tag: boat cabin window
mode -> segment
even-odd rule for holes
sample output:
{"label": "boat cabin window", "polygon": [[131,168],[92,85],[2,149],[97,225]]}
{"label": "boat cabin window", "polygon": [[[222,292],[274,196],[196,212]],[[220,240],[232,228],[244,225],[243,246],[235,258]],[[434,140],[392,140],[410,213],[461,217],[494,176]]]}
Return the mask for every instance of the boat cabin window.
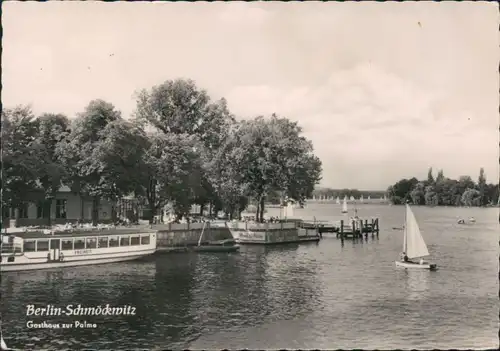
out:
{"label": "boat cabin window", "polygon": [[110,237],[109,240],[109,247],[118,247],[119,245],[119,237],[115,236],[114,237]]}
{"label": "boat cabin window", "polygon": [[62,240],[61,249],[64,250],[73,250],[73,239],[64,239]]}
{"label": "boat cabin window", "polygon": [[74,241],[74,250],[78,250],[85,249],[85,240],[82,238],[76,238]]}
{"label": "boat cabin window", "polygon": [[25,240],[24,243],[24,251],[27,252],[32,252],[36,251],[36,241],[34,240]]}
{"label": "boat cabin window", "polygon": [[129,246],[130,244],[130,238],[129,236],[125,236],[120,238],[120,246]]}
{"label": "boat cabin window", "polygon": [[48,251],[49,249],[49,241],[47,240],[37,240],[37,251]]}
{"label": "boat cabin window", "polygon": [[139,245],[140,243],[140,237],[138,236],[134,236],[130,238],[130,245]]}
{"label": "boat cabin window", "polygon": [[86,238],[86,248],[89,249],[93,249],[97,248],[97,239],[94,237],[89,237],[91,238]]}
{"label": "boat cabin window", "polygon": [[60,249],[60,239],[53,239],[51,240],[50,241],[50,247],[51,251],[53,249]]}
{"label": "boat cabin window", "polygon": [[108,237],[99,237],[98,246],[100,248],[107,248],[108,246]]}
{"label": "boat cabin window", "polygon": [[149,245],[150,241],[150,236],[148,235],[144,235],[146,236],[141,236],[141,244],[144,245]]}

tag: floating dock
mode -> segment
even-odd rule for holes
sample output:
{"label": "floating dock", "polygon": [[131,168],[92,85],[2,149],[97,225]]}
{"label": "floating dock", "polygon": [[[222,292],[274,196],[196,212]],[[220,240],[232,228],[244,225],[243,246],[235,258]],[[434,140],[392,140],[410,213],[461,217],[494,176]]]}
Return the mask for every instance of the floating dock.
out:
{"label": "floating dock", "polygon": [[317,242],[321,239],[316,227],[311,227],[301,221],[288,221],[290,222],[268,223],[242,222],[232,222],[227,224],[230,231],[238,244],[249,244],[270,245],[296,243],[311,242]]}

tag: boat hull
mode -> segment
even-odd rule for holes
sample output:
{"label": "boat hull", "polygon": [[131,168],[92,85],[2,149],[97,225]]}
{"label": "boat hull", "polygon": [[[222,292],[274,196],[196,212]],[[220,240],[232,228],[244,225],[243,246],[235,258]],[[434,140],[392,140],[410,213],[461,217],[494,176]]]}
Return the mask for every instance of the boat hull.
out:
{"label": "boat hull", "polygon": [[228,246],[214,245],[204,245],[200,246],[194,247],[194,251],[197,252],[236,252],[240,249],[239,245]]}
{"label": "boat hull", "polygon": [[411,269],[430,270],[435,270],[437,269],[437,265],[433,263],[425,262],[421,263],[423,264],[418,263],[395,261],[396,266],[399,267],[407,269]]}
{"label": "boat hull", "polygon": [[14,264],[0,264],[0,272],[24,271],[29,270],[34,270],[49,269],[71,267],[90,265],[100,264],[115,263],[136,260],[150,255],[155,253],[156,249],[151,249],[147,250],[141,250],[141,252],[134,252],[123,255],[115,255],[107,257],[92,258],[70,261],[43,262],[43,263],[38,262]]}

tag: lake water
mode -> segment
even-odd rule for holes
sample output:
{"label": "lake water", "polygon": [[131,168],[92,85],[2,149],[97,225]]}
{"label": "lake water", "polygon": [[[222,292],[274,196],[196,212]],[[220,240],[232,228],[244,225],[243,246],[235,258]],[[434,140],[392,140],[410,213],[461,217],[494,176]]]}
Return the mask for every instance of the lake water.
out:
{"label": "lake water", "polygon": [[[497,348],[499,325],[498,247],[499,239],[498,209],[415,207],[414,211],[434,262],[438,263],[439,271],[406,271],[393,266],[402,248],[402,232],[391,228],[402,226],[404,207],[381,205],[359,206],[359,217],[380,217],[380,237],[356,242],[346,240],[343,245],[334,237],[325,238],[318,244],[289,245],[280,247],[243,247],[239,254],[173,254],[154,257],[151,261],[11,274],[4,273],[1,280],[3,333],[9,347],[40,349],[82,348],[107,349],[145,348],[150,349],[278,349],[282,348],[303,349],[363,348],[368,349],[410,349]],[[86,307],[109,304],[114,306],[129,305],[136,307],[136,316],[62,318],[58,317],[26,317],[27,304],[64,306],[68,304],[81,304]],[[308,219],[332,220],[341,218],[339,205],[311,205],[296,212],[296,216]],[[58,323],[79,320],[98,324],[96,329],[28,329],[25,324],[29,321]],[[457,225],[457,216],[477,218],[475,225]]]}

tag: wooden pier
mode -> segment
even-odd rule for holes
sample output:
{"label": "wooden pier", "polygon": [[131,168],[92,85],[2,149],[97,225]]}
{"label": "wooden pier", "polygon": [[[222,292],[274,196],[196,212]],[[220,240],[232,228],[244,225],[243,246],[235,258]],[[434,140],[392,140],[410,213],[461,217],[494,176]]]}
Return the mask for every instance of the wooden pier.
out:
{"label": "wooden pier", "polygon": [[366,238],[370,233],[373,237],[375,234],[378,238],[379,232],[379,218],[372,218],[369,222],[368,219],[355,219],[351,220],[349,224],[345,223],[343,219],[340,222],[340,227],[336,237],[340,237],[341,239],[350,238],[362,238],[364,234]]}

